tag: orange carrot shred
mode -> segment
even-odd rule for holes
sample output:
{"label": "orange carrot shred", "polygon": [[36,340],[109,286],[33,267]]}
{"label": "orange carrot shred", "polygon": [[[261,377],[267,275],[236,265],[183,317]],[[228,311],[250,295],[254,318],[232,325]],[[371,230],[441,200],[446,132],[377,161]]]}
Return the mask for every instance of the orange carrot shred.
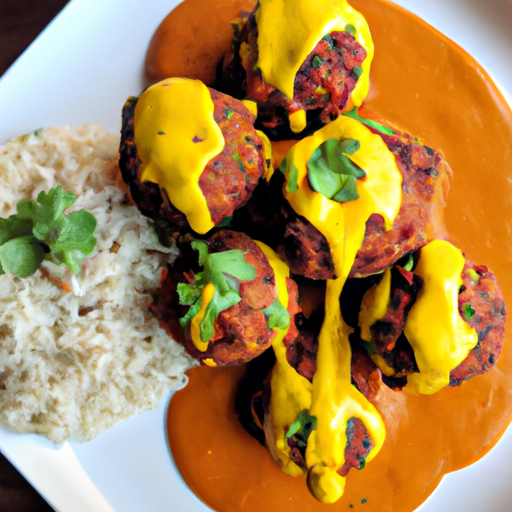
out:
{"label": "orange carrot shred", "polygon": [[69,293],[72,291],[68,284],[60,280],[51,274],[50,273],[46,268],[42,267],[40,267],[41,274],[46,278],[58,285],[65,291]]}
{"label": "orange carrot shred", "polygon": [[164,285],[163,284],[168,274],[168,270],[164,268],[161,272],[160,285]]}

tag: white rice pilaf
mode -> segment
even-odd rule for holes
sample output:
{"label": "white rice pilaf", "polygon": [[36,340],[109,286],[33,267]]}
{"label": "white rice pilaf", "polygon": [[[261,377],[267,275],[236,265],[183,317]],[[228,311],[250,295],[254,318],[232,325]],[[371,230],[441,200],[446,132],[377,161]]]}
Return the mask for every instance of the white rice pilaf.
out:
{"label": "white rice pilaf", "polygon": [[[78,197],[71,209],[85,209],[94,215],[98,224],[95,235],[98,240],[94,253],[86,259],[81,272],[74,277],[65,268],[48,262],[30,278],[20,279],[7,274],[0,276],[0,422],[16,431],[41,433],[58,443],[70,438],[86,441],[120,420],[144,410],[154,408],[172,390],[183,386],[186,381],[185,370],[193,364],[180,345],[170,339],[147,309],[152,299],[148,292],[158,287],[162,269],[177,251],[161,247],[148,220],[140,214],[135,206],[128,204],[117,166],[119,137],[108,133],[99,126],[90,124],[77,127],[48,128],[14,140],[0,147],[0,216],[5,217],[16,213],[15,206],[22,198],[36,198],[39,191],[50,189],[60,184]],[[66,292],[56,280],[64,281],[72,291]]]}

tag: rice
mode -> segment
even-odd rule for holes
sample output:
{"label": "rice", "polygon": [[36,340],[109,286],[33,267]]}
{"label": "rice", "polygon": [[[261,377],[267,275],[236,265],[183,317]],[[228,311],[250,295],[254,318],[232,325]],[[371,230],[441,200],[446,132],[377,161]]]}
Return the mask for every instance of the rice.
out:
{"label": "rice", "polygon": [[[149,292],[158,286],[162,270],[176,255],[176,249],[161,246],[149,221],[129,202],[121,184],[117,163],[119,138],[96,125],[89,124],[77,127],[47,128],[14,140],[0,147],[0,216],[5,217],[15,213],[15,203],[26,198],[36,198],[41,190],[48,190],[60,184],[77,196],[77,201],[69,210],[84,209],[92,213],[97,221],[95,235],[98,240],[94,253],[85,260],[81,272],[73,277],[65,267],[46,262],[32,277],[22,279],[6,274],[0,276],[0,422],[15,431],[39,433],[58,443],[70,438],[82,441],[88,440],[120,420],[144,410],[155,408],[164,396],[186,384],[185,370],[194,364],[180,345],[172,340],[147,310],[152,298]],[[58,281],[66,283],[71,291],[65,291]]]}

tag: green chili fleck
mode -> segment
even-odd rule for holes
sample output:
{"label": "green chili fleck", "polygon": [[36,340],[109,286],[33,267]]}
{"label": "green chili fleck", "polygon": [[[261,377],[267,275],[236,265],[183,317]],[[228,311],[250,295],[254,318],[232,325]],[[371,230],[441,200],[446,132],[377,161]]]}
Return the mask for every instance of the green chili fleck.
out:
{"label": "green chili fleck", "polygon": [[468,273],[471,279],[471,284],[476,284],[479,280],[480,277],[478,273],[472,269],[468,269]]}
{"label": "green chili fleck", "polygon": [[363,68],[360,66],[356,66],[352,69],[352,73],[358,80],[361,75],[363,71]]}
{"label": "green chili fleck", "polygon": [[467,322],[471,321],[476,312],[472,306],[470,302],[466,302],[462,307],[462,311]]}
{"label": "green chili fleck", "polygon": [[312,60],[312,65],[313,69],[317,69],[322,65],[324,61],[317,55],[315,55]]}

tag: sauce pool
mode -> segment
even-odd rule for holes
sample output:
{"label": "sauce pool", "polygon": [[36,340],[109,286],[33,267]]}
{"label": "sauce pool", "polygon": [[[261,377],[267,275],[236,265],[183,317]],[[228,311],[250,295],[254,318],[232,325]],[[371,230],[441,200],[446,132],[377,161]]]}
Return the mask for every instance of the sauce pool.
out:
{"label": "sauce pool", "polygon": [[[174,459],[184,479],[194,493],[210,507],[219,512],[309,512],[359,510],[370,512],[410,512],[420,505],[436,487],[443,475],[468,465],[482,456],[494,445],[506,428],[512,416],[512,339],[507,331],[503,353],[494,369],[455,388],[444,389],[432,396],[415,396],[382,388],[376,406],[385,419],[388,433],[383,449],[363,470],[349,472],[344,496],[335,505],[321,505],[308,493],[304,478],[289,477],[277,467],[266,450],[242,428],[233,410],[237,382],[244,374],[245,368],[195,368],[189,372],[190,381],[187,387],[174,395],[168,410],[168,437]],[[481,67],[461,49],[421,20],[397,6],[383,0],[352,0],[351,4],[366,17],[373,35],[375,50],[367,108],[419,137],[428,145],[442,150],[455,173],[444,219],[451,239],[474,262],[487,265],[494,271],[508,304],[512,303],[512,249],[510,241],[512,210],[512,183],[509,163],[512,159],[512,113],[504,100]],[[254,2],[245,0],[185,0],[164,21],[157,31],[148,51],[146,66],[148,78],[155,81],[174,75],[199,78],[208,83],[213,80],[215,65],[229,48],[231,35],[230,21],[241,11],[250,11]]]}

